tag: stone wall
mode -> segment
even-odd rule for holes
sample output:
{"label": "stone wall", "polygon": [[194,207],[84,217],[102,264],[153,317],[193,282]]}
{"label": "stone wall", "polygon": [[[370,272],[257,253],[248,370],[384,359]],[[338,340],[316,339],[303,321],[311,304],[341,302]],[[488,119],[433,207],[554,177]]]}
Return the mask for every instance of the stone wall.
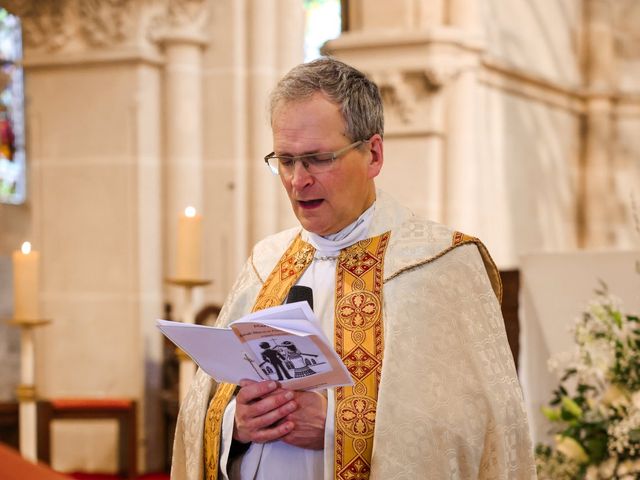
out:
{"label": "stone wall", "polygon": [[518,267],[520,255],[530,252],[630,246],[633,234],[631,191],[638,182],[638,139],[631,132],[638,126],[640,86],[634,73],[638,67],[638,34],[633,22],[640,10],[637,2],[602,2],[595,0],[558,2],[453,0],[440,2],[409,0],[392,4],[354,0],[349,2],[352,30],[328,44],[327,51],[364,69],[382,86],[389,129],[386,139],[385,168],[379,183],[418,212],[484,239],[501,268]]}
{"label": "stone wall", "polygon": [[[36,387],[42,397],[133,397],[141,404],[139,448],[143,469],[159,469],[163,463],[163,432],[159,409],[161,336],[153,324],[167,301],[174,304],[174,317],[181,317],[184,292],[163,282],[175,272],[176,218],[188,204],[195,206],[205,219],[205,277],[215,280],[210,288],[196,292],[195,307],[222,301],[257,238],[280,228],[288,219],[277,179],[272,178],[260,160],[270,149],[270,132],[265,113],[267,93],[280,75],[302,59],[303,10],[297,0],[201,0],[94,2],[71,0],[65,2],[9,1],[6,6],[21,17],[24,36],[24,63],[26,79],[29,171],[29,204],[11,210],[0,240],[5,256],[27,237],[41,253],[42,311],[53,323],[37,333]],[[54,467],[64,471],[107,471],[116,469],[114,424],[62,423],[54,426]],[[3,389],[12,390],[16,383],[2,376]],[[254,214],[258,205],[264,207],[265,215]]]}

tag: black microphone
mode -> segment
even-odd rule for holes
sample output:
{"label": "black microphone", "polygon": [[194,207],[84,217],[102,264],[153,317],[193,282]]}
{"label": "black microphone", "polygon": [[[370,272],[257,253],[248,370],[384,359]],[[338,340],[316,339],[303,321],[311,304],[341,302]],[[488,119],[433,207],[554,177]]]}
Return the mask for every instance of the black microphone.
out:
{"label": "black microphone", "polygon": [[313,311],[313,293],[311,287],[295,285],[290,290],[285,301],[286,304],[302,301],[306,301],[309,305]]}

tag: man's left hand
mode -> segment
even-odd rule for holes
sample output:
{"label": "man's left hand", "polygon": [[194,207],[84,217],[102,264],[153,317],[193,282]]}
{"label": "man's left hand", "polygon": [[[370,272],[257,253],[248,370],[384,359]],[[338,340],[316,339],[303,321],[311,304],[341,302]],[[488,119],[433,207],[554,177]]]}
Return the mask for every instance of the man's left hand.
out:
{"label": "man's left hand", "polygon": [[293,422],[294,426],[290,433],[284,436],[280,439],[286,443],[297,447],[316,450],[322,450],[324,447],[324,440],[325,424],[327,412],[327,400],[325,396],[316,392],[294,391],[294,400],[299,407],[287,416],[284,420]]}

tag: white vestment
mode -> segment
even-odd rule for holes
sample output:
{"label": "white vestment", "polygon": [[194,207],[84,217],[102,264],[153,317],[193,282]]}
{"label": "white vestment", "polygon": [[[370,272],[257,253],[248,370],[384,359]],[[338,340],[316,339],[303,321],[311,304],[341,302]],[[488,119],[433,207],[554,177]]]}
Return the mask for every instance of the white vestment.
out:
{"label": "white vestment", "polygon": [[[251,444],[248,451],[232,462],[221,462],[221,476],[223,480],[273,480],[276,471],[278,480],[323,479],[331,479],[334,459],[332,446],[333,442],[335,401],[334,388],[326,392],[328,400],[327,417],[325,428],[325,445],[329,447],[321,451],[298,448],[279,441],[262,444]],[[328,339],[332,339],[334,330],[335,278],[336,261],[341,249],[345,248],[367,238],[367,236],[375,208],[375,203],[355,221],[340,232],[327,239],[303,230],[302,236],[305,241],[312,244],[316,250],[314,259],[298,281],[297,285],[312,287],[314,310]],[[228,459],[232,439],[235,407],[235,398],[226,408],[223,419],[222,434],[221,457]]]}
{"label": "white vestment", "polygon": [[[391,235],[384,261],[383,309],[384,351],[375,427],[370,479],[378,480],[429,478],[438,479],[535,479],[532,447],[520,389],[505,332],[499,304],[487,274],[487,268],[475,243],[452,247],[453,232],[443,225],[417,218],[382,192],[379,192],[367,238],[390,231]],[[172,480],[203,480],[203,433],[205,413],[216,383],[200,370],[181,408],[175,437]],[[250,312],[262,284],[300,229],[296,228],[271,236],[257,244],[229,296],[219,317],[220,324],[226,324]],[[333,449],[331,434],[326,436],[325,451]],[[223,441],[220,463],[226,465],[225,445]],[[332,468],[325,468],[324,479],[333,478]]]}

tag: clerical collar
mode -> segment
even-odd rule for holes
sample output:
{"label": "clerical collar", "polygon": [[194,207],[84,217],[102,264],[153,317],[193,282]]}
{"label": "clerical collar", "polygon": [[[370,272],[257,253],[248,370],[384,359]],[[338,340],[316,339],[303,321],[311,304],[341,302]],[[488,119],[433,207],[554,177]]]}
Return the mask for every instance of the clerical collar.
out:
{"label": "clerical collar", "polygon": [[342,230],[336,233],[328,235],[324,237],[308,231],[303,230],[303,239],[312,245],[316,248],[316,259],[326,259],[333,255],[337,255],[339,251],[352,245],[366,238],[372,221],[375,208],[375,202],[353,222]]}

